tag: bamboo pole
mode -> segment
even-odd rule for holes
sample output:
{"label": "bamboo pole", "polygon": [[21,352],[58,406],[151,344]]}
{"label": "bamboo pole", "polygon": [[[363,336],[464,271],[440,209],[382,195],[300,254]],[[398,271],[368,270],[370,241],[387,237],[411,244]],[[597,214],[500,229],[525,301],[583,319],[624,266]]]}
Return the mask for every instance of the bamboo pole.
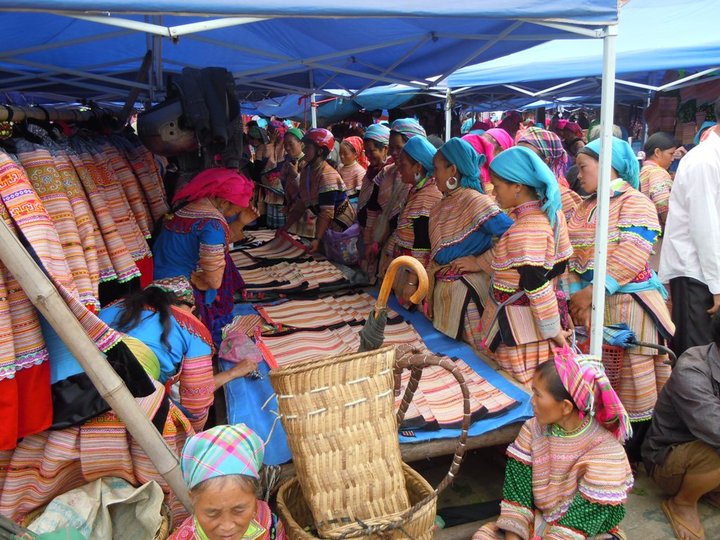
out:
{"label": "bamboo pole", "polygon": [[187,488],[182,478],[178,458],[170,449],[149,419],[145,415],[121,379],[108,363],[104,355],[86,333],[53,284],[32,258],[4,220],[0,219],[0,259],[20,284],[32,302],[48,321],[83,368],[100,394],[124,423],[132,436],[146,453],[159,473],[163,476],[176,496],[188,510],[192,512]]}

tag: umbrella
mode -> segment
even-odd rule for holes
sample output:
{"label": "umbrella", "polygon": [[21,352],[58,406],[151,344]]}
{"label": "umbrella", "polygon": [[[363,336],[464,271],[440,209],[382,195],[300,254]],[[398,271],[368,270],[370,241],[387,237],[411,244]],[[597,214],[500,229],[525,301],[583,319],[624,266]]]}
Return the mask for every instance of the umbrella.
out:
{"label": "umbrella", "polygon": [[418,260],[409,256],[401,256],[394,259],[389,266],[382,283],[375,306],[371,311],[360,334],[360,346],[357,352],[364,352],[380,348],[384,340],[384,330],[387,320],[387,302],[399,267],[407,266],[418,276],[418,288],[410,299],[414,304],[418,304],[426,296],[428,289],[428,278],[426,270]]}
{"label": "umbrella", "polygon": [[672,350],[659,344],[643,342],[638,341],[634,333],[625,322],[616,324],[605,326],[603,330],[603,342],[609,345],[621,347],[625,349],[633,347],[646,347],[655,349],[669,356],[671,365],[675,364],[676,356]]}

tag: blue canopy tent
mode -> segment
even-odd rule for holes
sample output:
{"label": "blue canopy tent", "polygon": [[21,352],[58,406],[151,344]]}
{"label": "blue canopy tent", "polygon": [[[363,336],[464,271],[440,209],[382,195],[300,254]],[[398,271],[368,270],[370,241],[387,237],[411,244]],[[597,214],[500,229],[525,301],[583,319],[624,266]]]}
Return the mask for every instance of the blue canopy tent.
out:
{"label": "blue canopy tent", "polygon": [[[577,34],[604,40],[601,144],[608,148],[614,103],[615,47],[617,32],[617,0],[510,0],[501,3],[491,0],[449,4],[430,0],[369,0],[359,3],[340,3],[333,0],[266,0],[262,2],[227,0],[0,0],[0,19],[4,33],[0,61],[0,92],[39,90],[68,98],[123,99],[130,89],[138,89],[151,99],[161,97],[165,82],[163,74],[186,67],[223,66],[232,71],[239,86],[302,94],[314,94],[329,88],[341,88],[353,96],[377,84],[401,84],[427,90],[470,62],[498,58],[552,39],[565,39]],[[599,354],[602,341],[602,323],[609,192],[602,188],[598,223],[597,282],[594,290],[593,351]],[[149,82],[137,82],[135,72],[147,50],[153,51]],[[600,186],[609,186],[610,154],[601,150]]]}
{"label": "blue canopy tent", "polygon": [[[624,101],[645,101],[649,92],[668,90],[720,77],[720,42],[713,14],[717,4],[712,0],[691,0],[681,3],[670,0],[633,0],[620,9],[619,35],[617,43],[617,99]],[[460,69],[448,78],[447,83],[453,89],[463,88],[458,94],[502,95],[527,96],[529,102],[541,98],[556,98],[562,96],[599,96],[600,84],[598,78],[602,72],[602,51],[596,40],[551,41],[509,56]],[[688,76],[663,85],[665,71],[682,68]]]}

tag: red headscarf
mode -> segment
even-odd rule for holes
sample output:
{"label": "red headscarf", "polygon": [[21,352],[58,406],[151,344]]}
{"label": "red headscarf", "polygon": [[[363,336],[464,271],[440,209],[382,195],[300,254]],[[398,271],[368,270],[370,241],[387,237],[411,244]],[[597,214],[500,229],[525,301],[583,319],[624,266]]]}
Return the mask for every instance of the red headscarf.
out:
{"label": "red headscarf", "polygon": [[173,204],[182,201],[193,201],[208,197],[215,197],[226,200],[240,207],[248,207],[252,196],[254,187],[253,182],[244,176],[233,170],[224,168],[212,168],[201,172],[175,194]]}
{"label": "red headscarf", "polygon": [[347,143],[355,152],[357,161],[363,168],[367,170],[369,163],[364,151],[364,146],[363,141],[360,137],[356,136],[351,136],[343,139],[342,143]]}
{"label": "red headscarf", "polygon": [[481,179],[484,185],[490,182],[489,166],[494,156],[494,147],[492,143],[479,135],[473,134],[467,134],[462,137],[462,139],[469,143],[479,155],[484,155],[486,159],[485,160],[481,167],[480,174]]}

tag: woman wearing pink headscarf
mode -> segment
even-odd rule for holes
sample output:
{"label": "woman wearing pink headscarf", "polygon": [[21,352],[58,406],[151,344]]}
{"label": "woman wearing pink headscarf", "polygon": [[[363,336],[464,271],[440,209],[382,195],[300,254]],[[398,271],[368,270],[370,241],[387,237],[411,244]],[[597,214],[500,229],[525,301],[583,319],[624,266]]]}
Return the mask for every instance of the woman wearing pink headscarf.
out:
{"label": "woman wearing pink headscarf", "polygon": [[506,471],[500,517],[496,522],[484,526],[473,535],[473,540],[564,539],[579,539],[624,538],[618,526],[625,515],[625,504],[633,482],[632,472],[621,443],[630,435],[629,417],[607,378],[602,364],[597,358],[576,356],[569,348],[557,351],[554,359],[540,365],[534,375],[532,405],[535,417],[526,422],[515,441],[508,447]]}
{"label": "woman wearing pink headscarf", "polygon": [[230,169],[212,168],[198,174],[176,194],[173,203],[175,209],[164,217],[161,230],[153,245],[154,269],[154,280],[184,275],[192,283],[195,295],[195,302],[201,319],[211,331],[219,330],[215,327],[225,323],[232,312],[234,292],[243,286],[243,281],[229,254],[229,245],[241,237],[243,227],[257,218],[257,211],[249,205],[255,184],[244,176]]}
{"label": "woman wearing pink headscarf", "polygon": [[476,134],[467,134],[462,137],[462,139],[469,143],[478,154],[486,157],[480,169],[480,177],[485,194],[491,195],[493,190],[492,184],[490,181],[490,171],[489,166],[495,154],[494,146],[488,139]]}
{"label": "woman wearing pink headscarf", "polygon": [[514,139],[507,131],[501,128],[490,128],[481,136],[492,144],[494,149],[494,156],[505,150],[515,145],[514,144]]}

